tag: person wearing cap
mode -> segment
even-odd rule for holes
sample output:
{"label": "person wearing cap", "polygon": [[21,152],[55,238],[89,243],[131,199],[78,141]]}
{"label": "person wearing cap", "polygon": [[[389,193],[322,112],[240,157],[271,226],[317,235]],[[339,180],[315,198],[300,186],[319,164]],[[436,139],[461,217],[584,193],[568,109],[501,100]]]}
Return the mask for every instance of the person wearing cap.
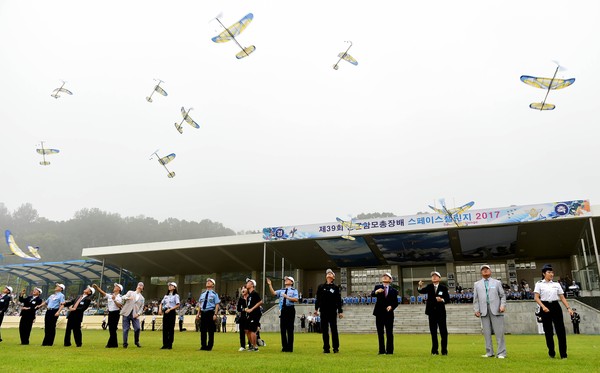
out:
{"label": "person wearing cap", "polygon": [[[379,354],[393,354],[394,348],[394,337],[393,333],[394,315],[394,311],[398,305],[398,291],[390,285],[394,279],[390,273],[384,273],[381,278],[382,284],[378,284],[371,293],[371,297],[376,297],[376,301],[373,314],[376,318],[376,327],[378,336],[379,350]],[[387,340],[387,345],[384,341],[384,328]]]}
{"label": "person wearing cap", "polygon": [[494,357],[494,350],[492,338],[492,332],[495,334],[497,343],[497,357],[502,359],[506,357],[506,350],[504,334],[504,314],[506,307],[506,296],[501,281],[491,277],[492,272],[489,265],[485,264],[480,267],[481,279],[474,283],[473,292],[473,307],[475,315],[481,319],[483,335],[484,335],[486,353],[482,357]]}
{"label": "person wearing cap", "polygon": [[428,316],[429,326],[432,342],[431,355],[439,355],[438,347],[439,349],[437,334],[438,327],[441,338],[441,351],[442,355],[447,355],[448,332],[447,329],[445,304],[450,303],[450,298],[448,288],[444,285],[440,283],[441,278],[441,274],[434,270],[431,274],[431,279],[432,283],[424,287],[424,281],[419,281],[417,290],[421,294],[427,294],[427,298],[425,312]]}
{"label": "person wearing cap", "polygon": [[295,305],[298,301],[299,297],[298,291],[293,286],[295,282],[294,278],[290,276],[285,276],[284,279],[285,288],[276,291],[273,289],[271,280],[267,277],[266,281],[272,295],[279,299],[280,321],[280,329],[282,345],[282,352],[293,352],[294,335]]}
{"label": "person wearing cap", "polygon": [[198,303],[200,304],[196,317],[200,319],[201,345],[200,350],[207,351],[211,351],[214,344],[214,334],[216,330],[215,322],[216,322],[219,309],[220,299],[218,295],[214,290],[216,283],[214,279],[208,278],[206,282],[206,290],[200,294]]}
{"label": "person wearing cap", "polygon": [[25,296],[27,290],[23,289],[19,297],[19,301],[24,305],[21,308],[19,328],[20,337],[22,345],[28,345],[32,327],[32,325],[36,317],[36,311],[43,301],[40,297],[42,290],[37,287],[33,289],[31,296]]}
{"label": "person wearing cap", "polygon": [[237,312],[237,322],[239,326],[240,342],[240,346],[239,351],[244,351],[246,347],[246,333],[247,315],[244,310],[247,308],[248,291],[244,284],[241,289],[240,294],[236,308]]}
{"label": "person wearing cap", "polygon": [[[335,354],[339,352],[339,339],[337,327],[337,317],[343,318],[342,302],[340,288],[334,283],[335,277],[335,273],[330,269],[326,269],[326,282],[319,285],[316,293],[315,308],[315,317],[320,311],[320,328],[322,333],[323,343],[323,353],[330,353],[330,346]],[[329,328],[331,328],[331,346],[329,342]]]}
{"label": "person wearing cap", "polygon": [[168,289],[159,306],[158,314],[163,316],[163,345],[160,349],[171,349],[174,341],[174,331],[177,313],[177,310],[180,306],[180,298],[177,291],[177,284],[174,282],[168,282]]}
{"label": "person wearing cap", "polygon": [[129,331],[133,326],[134,332],[134,339],[135,345],[139,348],[141,347],[140,342],[140,325],[139,316],[142,314],[145,300],[142,294],[144,287],[144,282],[139,282],[136,287],[135,291],[129,290],[122,298],[123,304],[120,313],[122,317],[123,339],[123,348],[128,348],[128,337]]}
{"label": "person wearing cap", "polygon": [[[13,290],[13,288],[7,285],[4,289],[3,288],[2,294],[0,297],[0,326],[2,325],[3,319],[6,312],[12,300],[11,294]],[[2,342],[1,335],[0,337],[0,342]]]}
{"label": "person wearing cap", "polygon": [[68,307],[69,312],[67,316],[67,322],[64,340],[64,346],[71,346],[71,331],[72,333],[77,347],[82,347],[82,340],[81,325],[85,311],[90,305],[92,296],[96,293],[92,286],[87,286],[82,295],[72,301],[64,303],[58,311],[64,307]]}
{"label": "person wearing cap", "polygon": [[65,297],[63,292],[65,289],[65,284],[56,283],[55,292],[44,301],[42,303],[38,308],[47,307],[44,322],[44,338],[41,346],[52,346],[55,339],[56,329],[56,325],[59,317],[60,305],[65,302]]}
{"label": "person wearing cap", "polygon": [[259,294],[255,289],[256,285],[256,281],[252,279],[247,279],[246,286],[248,292],[247,305],[244,311],[246,313],[247,321],[245,326],[247,337],[249,341],[249,351],[258,351],[258,333],[260,325],[261,309],[263,302]]}
{"label": "person wearing cap", "polygon": [[553,267],[549,264],[545,264],[542,269],[543,280],[538,281],[535,285],[534,292],[534,297],[535,301],[540,307],[542,311],[541,315],[548,352],[548,355],[552,358],[556,356],[553,329],[556,331],[559,347],[559,352],[561,359],[567,359],[567,349],[566,332],[561,308],[559,302],[562,302],[567,309],[570,316],[573,316],[573,311],[570,307],[564,295],[564,291],[559,283],[553,281],[554,275]]}
{"label": "person wearing cap", "polygon": [[581,318],[579,314],[577,313],[575,308],[573,308],[573,313],[571,316],[571,321],[573,325],[573,333],[576,334],[580,334],[579,323],[580,325],[581,319]]}
{"label": "person wearing cap", "polygon": [[123,285],[114,282],[113,294],[108,294],[101,289],[98,285],[94,284],[91,286],[96,290],[106,299],[108,312],[108,321],[109,337],[106,348],[117,348],[119,347],[117,334],[118,324],[120,316],[120,312],[123,302],[121,294],[123,290]]}

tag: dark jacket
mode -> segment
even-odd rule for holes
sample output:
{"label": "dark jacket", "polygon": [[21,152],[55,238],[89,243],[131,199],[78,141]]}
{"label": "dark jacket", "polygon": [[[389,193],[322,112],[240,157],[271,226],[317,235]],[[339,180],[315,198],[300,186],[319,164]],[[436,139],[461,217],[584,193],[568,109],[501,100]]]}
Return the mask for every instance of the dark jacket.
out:
{"label": "dark jacket", "polygon": [[[91,302],[91,296],[87,296],[81,300],[77,306],[78,307],[74,310],[69,312],[67,316],[67,318],[75,320],[80,320],[80,322],[83,318],[84,311],[88,308]],[[64,307],[69,307],[73,305],[79,298],[81,296],[78,296],[78,297],[70,301],[65,303]]]}
{"label": "dark jacket", "polygon": [[0,314],[4,314],[7,310],[10,304],[11,298],[12,297],[8,294],[6,294],[1,296],[0,297]]}
{"label": "dark jacket", "polygon": [[[448,289],[445,285],[439,283],[437,293],[435,293],[434,284],[429,284],[423,288],[417,291],[422,294],[427,294],[426,308],[425,312],[427,315],[431,315],[436,314],[445,316],[446,312],[445,308],[445,304],[450,303],[450,298],[449,294]],[[436,297],[440,297],[444,299],[444,302],[437,302]]]}
{"label": "dark jacket", "polygon": [[19,302],[23,303],[23,307],[26,307],[30,309],[21,309],[20,316],[29,318],[34,319],[36,315],[36,311],[35,307],[40,305],[44,301],[39,297],[29,296],[25,297],[19,296]]}
{"label": "dark jacket", "polygon": [[315,304],[315,310],[323,313],[332,314],[339,313],[343,313],[341,295],[340,291],[339,286],[333,283],[329,284],[328,283],[320,284],[317,290]]}
{"label": "dark jacket", "polygon": [[[384,291],[378,294],[374,293],[379,289],[384,289],[384,285],[380,285],[376,285],[374,289],[371,293],[371,297],[376,297],[377,299],[373,312],[373,316],[386,316],[391,315],[393,318],[394,312],[398,305],[398,293],[396,289],[391,286],[388,287],[388,293],[386,297]],[[393,308],[389,312],[386,310],[389,305]]]}

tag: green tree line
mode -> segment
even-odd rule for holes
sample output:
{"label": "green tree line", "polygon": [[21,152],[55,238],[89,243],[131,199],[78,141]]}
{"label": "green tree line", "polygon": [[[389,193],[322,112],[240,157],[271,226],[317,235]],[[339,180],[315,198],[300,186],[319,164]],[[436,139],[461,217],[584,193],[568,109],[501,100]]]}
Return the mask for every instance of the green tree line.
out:
{"label": "green tree line", "polygon": [[[124,217],[116,213],[111,213],[95,208],[84,208],[76,212],[71,219],[64,221],[54,221],[40,216],[35,208],[29,203],[23,204],[10,213],[4,203],[0,202],[0,228],[2,232],[4,241],[4,231],[9,230],[13,233],[16,242],[23,251],[28,252],[27,245],[39,246],[42,261],[57,261],[81,259],[81,249],[88,247],[96,247],[140,243],[236,235],[234,231],[225,227],[220,223],[205,219],[198,222],[170,218],[160,221],[147,216]],[[24,260],[12,255],[6,243],[2,242],[0,252],[3,256],[3,264],[23,263]]]}

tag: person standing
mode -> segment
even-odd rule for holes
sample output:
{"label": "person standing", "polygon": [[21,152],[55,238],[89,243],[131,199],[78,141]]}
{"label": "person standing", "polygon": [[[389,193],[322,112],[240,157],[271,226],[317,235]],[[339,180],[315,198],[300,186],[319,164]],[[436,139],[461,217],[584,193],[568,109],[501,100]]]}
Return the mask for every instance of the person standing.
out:
{"label": "person standing", "polygon": [[256,281],[252,279],[248,279],[246,286],[248,293],[247,306],[244,310],[247,318],[246,327],[246,331],[249,342],[249,351],[258,352],[258,338],[257,333],[260,327],[261,309],[263,302],[258,293],[255,289]]}
{"label": "person standing", "polygon": [[41,346],[53,346],[56,332],[56,326],[59,316],[60,305],[65,302],[65,298],[64,294],[65,286],[64,284],[56,283],[55,292],[53,295],[49,296],[47,300],[42,302],[40,308],[47,306],[44,322],[44,338]]}
{"label": "person standing", "polygon": [[267,277],[266,281],[272,295],[279,299],[280,321],[280,328],[282,347],[282,352],[293,352],[294,335],[295,305],[299,299],[299,295],[297,290],[293,286],[295,282],[294,278],[290,276],[285,276],[284,279],[285,288],[276,291],[273,289],[271,280]]}
{"label": "person standing", "polygon": [[168,290],[159,307],[158,315],[163,315],[163,345],[160,349],[171,349],[174,341],[174,332],[177,310],[180,306],[180,298],[177,291],[177,284],[171,281],[168,285]]}
{"label": "person standing", "polygon": [[579,326],[581,319],[579,314],[577,313],[575,308],[573,308],[573,313],[571,316],[571,321],[573,325],[574,334],[580,334]]}
{"label": "person standing", "polygon": [[240,347],[239,351],[244,351],[246,347],[246,333],[247,315],[244,310],[247,308],[247,304],[248,292],[245,286],[241,290],[241,294],[237,304],[236,309],[238,313],[238,325],[240,337]]}
{"label": "person standing", "polygon": [[60,307],[59,312],[63,307],[68,307],[69,312],[67,316],[67,322],[64,340],[64,346],[71,346],[71,331],[77,347],[82,347],[82,340],[81,325],[85,311],[89,306],[91,302],[91,299],[95,292],[94,288],[88,285],[81,296],[70,302],[66,302]]}
{"label": "person standing", "polygon": [[[393,279],[392,274],[385,272],[381,278],[382,285],[376,285],[374,289],[371,293],[371,297],[376,297],[376,301],[373,314],[376,318],[376,327],[378,336],[379,348],[379,354],[393,354],[394,348],[394,337],[393,333],[394,321],[394,311],[398,305],[398,291],[391,286]],[[384,328],[387,340],[387,343],[384,343]]]}
{"label": "person standing", "polygon": [[[0,297],[0,326],[2,325],[3,319],[12,299],[11,294],[13,292],[13,288],[7,285],[4,289],[3,288],[2,294]],[[1,335],[0,337],[0,342],[2,342]]]}
{"label": "person standing", "polygon": [[482,326],[485,343],[486,353],[481,357],[494,357],[494,351],[492,337],[492,332],[495,334],[497,343],[497,357],[502,359],[506,357],[506,349],[504,335],[504,314],[506,306],[506,298],[501,281],[491,277],[492,272],[489,265],[485,264],[480,267],[482,279],[474,283],[473,305],[475,316],[481,319]]}
{"label": "person standing", "polygon": [[108,318],[109,337],[106,348],[118,348],[118,340],[117,333],[120,311],[123,303],[121,295],[123,288],[122,284],[114,283],[113,294],[108,294],[101,289],[98,285],[94,284],[92,286],[97,291],[107,300]]}
{"label": "person standing", "polygon": [[554,275],[553,267],[549,264],[545,264],[542,269],[543,280],[538,281],[535,285],[534,292],[534,298],[536,302],[542,310],[541,314],[548,354],[552,358],[556,357],[553,328],[555,329],[558,341],[560,358],[567,359],[567,348],[566,333],[563,319],[562,310],[559,303],[560,300],[567,309],[570,315],[573,316],[573,311],[570,307],[564,295],[564,291],[559,283],[553,281]]}
{"label": "person standing", "polygon": [[326,269],[326,282],[319,285],[316,295],[315,306],[315,316],[317,317],[320,310],[320,329],[322,333],[323,343],[323,353],[330,353],[329,332],[329,328],[331,328],[331,345],[334,353],[339,353],[339,339],[337,327],[337,318],[343,319],[342,299],[339,287],[334,283],[335,277],[335,273],[330,269]]}
{"label": "person standing", "polygon": [[224,333],[226,333],[227,317],[226,313],[223,313],[221,320],[221,331]]}
{"label": "person standing", "polygon": [[448,354],[447,346],[448,334],[446,320],[446,315],[445,304],[450,302],[450,298],[448,288],[444,285],[440,283],[441,276],[439,272],[435,271],[431,272],[431,283],[424,287],[423,281],[419,281],[418,286],[418,293],[427,295],[426,307],[425,312],[428,316],[429,326],[432,342],[431,355],[439,355],[437,332],[439,327],[441,339],[441,352],[443,356]]}
{"label": "person standing", "polygon": [[43,301],[40,297],[42,290],[37,287],[32,290],[32,295],[25,297],[26,291],[27,290],[23,289],[18,300],[24,305],[21,308],[19,328],[20,337],[22,345],[28,345],[33,323],[36,317],[36,311],[42,303]]}
{"label": "person standing", "polygon": [[219,309],[220,299],[218,295],[214,290],[216,283],[214,279],[208,278],[206,282],[206,290],[199,296],[199,302],[201,305],[196,316],[197,319],[200,319],[201,345],[200,350],[207,351],[211,351],[214,344],[214,335],[216,328],[215,322],[216,322]]}
{"label": "person standing", "polygon": [[129,331],[133,326],[134,332],[134,342],[137,347],[141,349],[140,340],[140,325],[139,318],[143,311],[145,299],[142,294],[144,287],[144,283],[139,281],[135,291],[128,291],[122,298],[123,304],[120,313],[122,317],[123,339],[123,348],[128,348],[128,337]]}

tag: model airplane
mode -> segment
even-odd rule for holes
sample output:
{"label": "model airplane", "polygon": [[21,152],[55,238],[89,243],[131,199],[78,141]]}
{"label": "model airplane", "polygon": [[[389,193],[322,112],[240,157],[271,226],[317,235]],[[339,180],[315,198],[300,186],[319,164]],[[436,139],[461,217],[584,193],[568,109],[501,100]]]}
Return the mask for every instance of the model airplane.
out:
{"label": "model airplane", "polygon": [[348,222],[338,217],[336,217],[336,219],[342,226],[344,228],[348,230],[348,233],[345,235],[343,235],[340,237],[349,240],[355,240],[355,237],[354,237],[350,235],[351,231],[355,230],[359,230],[363,228],[362,224],[356,223],[351,218]]}
{"label": "model airplane", "polygon": [[334,70],[338,70],[339,66],[338,67],[339,61],[340,63],[342,59],[356,66],[358,64],[357,60],[347,53],[352,46],[353,45],[351,41],[345,41],[345,42],[350,44],[346,51],[338,54],[339,59],[335,65],[333,66]]}
{"label": "model airplane", "polygon": [[73,95],[73,93],[65,88],[64,87],[66,83],[65,81],[62,81],[62,83],[61,87],[54,89],[52,94],[50,95],[54,98],[57,99],[61,97],[60,94],[61,93],[65,93],[69,95]]}
{"label": "model airplane", "polygon": [[439,214],[445,215],[453,221],[457,227],[463,226],[465,224],[457,221],[456,216],[462,214],[473,206],[475,202],[473,201],[467,203],[459,207],[454,208],[450,208],[446,207],[445,200],[443,199],[438,200],[443,208],[437,208],[433,206],[429,205],[431,209]]}
{"label": "model airplane", "polygon": [[174,159],[175,159],[176,155],[175,153],[172,153],[164,157],[160,157],[158,154],[158,148],[156,151],[152,153],[151,160],[156,156],[157,159],[160,165],[164,167],[168,174],[167,177],[171,178],[175,177],[175,172],[170,172],[166,165]]}
{"label": "model airplane", "polygon": [[239,43],[235,37],[239,35],[249,24],[253,19],[253,13],[249,13],[237,22],[227,29],[219,19],[220,15],[215,18],[224,29],[225,30],[215,37],[214,36],[211,40],[216,43],[223,43],[232,40],[237,44],[241,51],[236,54],[236,59],[241,59],[246,57],[256,50],[256,46],[252,45],[248,47],[244,47]]}
{"label": "model airplane", "polygon": [[56,154],[60,152],[58,149],[48,149],[44,148],[44,143],[42,140],[41,145],[41,150],[40,148],[36,149],[37,153],[43,156],[43,161],[39,161],[40,165],[46,166],[50,165],[50,161],[46,161],[46,155]]}
{"label": "model airplane", "polygon": [[192,119],[189,115],[189,112],[194,108],[190,108],[186,111],[184,107],[181,107],[181,113],[183,118],[181,122],[179,123],[174,123],[175,127],[180,134],[183,134],[183,126],[182,126],[184,121],[188,123],[191,126],[197,129],[201,128],[200,127],[199,124]]}
{"label": "model airplane", "polygon": [[552,78],[544,78],[522,75],[519,79],[524,83],[534,87],[547,90],[543,101],[540,103],[535,102],[530,104],[531,109],[543,111],[548,110],[554,110],[556,106],[553,104],[546,103],[547,98],[551,90],[556,90],[566,88],[575,82],[575,78],[567,79],[557,79],[556,76],[559,70],[567,70],[559,64],[555,61],[554,61],[557,65],[556,69]]}
{"label": "model airplane", "polygon": [[168,95],[166,91],[162,88],[160,86],[161,83],[163,83],[163,81],[159,79],[153,79],[158,81],[158,83],[154,88],[150,96],[146,97],[146,100],[151,103],[152,102],[152,95],[156,92],[163,96],[167,96]]}

